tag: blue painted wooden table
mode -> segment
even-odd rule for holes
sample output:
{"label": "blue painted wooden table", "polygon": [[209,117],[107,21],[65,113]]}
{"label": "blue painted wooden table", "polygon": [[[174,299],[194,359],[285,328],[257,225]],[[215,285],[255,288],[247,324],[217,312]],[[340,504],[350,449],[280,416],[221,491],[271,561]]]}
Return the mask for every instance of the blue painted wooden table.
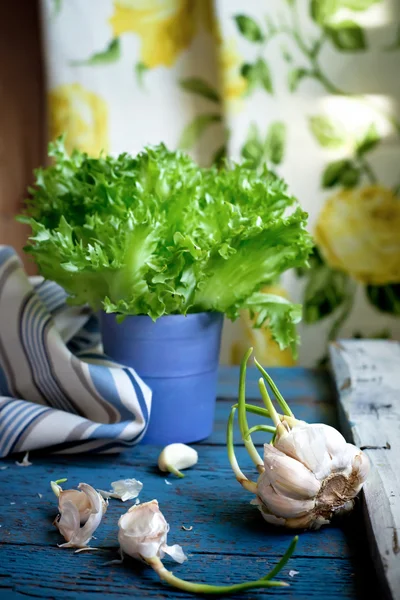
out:
{"label": "blue painted wooden table", "polygon": [[[168,542],[181,544],[190,559],[182,565],[166,562],[179,577],[211,583],[231,583],[259,578],[271,568],[287,547],[293,534],[268,526],[255,507],[250,505],[251,496],[236,482],[228,462],[225,445],[226,423],[230,407],[236,397],[238,369],[221,368],[214,433],[209,439],[198,445],[199,462],[182,480],[169,476],[170,486],[156,468],[159,447],[138,446],[125,454],[111,456],[48,456],[44,453],[31,455],[32,466],[24,469],[15,465],[15,457],[1,461],[0,480],[0,598],[41,598],[94,600],[106,597],[112,600],[135,598],[181,599],[192,597],[160,582],[152,569],[132,560],[125,561],[123,565],[105,566],[106,562],[117,558],[117,520],[130,504],[112,499],[101,526],[96,532],[98,551],[76,554],[70,549],[59,549],[56,544],[63,541],[52,522],[56,514],[57,502],[49,486],[49,480],[67,477],[70,488],[84,481],[99,489],[109,489],[111,481],[134,477],[145,483],[139,498],[144,501],[156,498],[171,527]],[[316,532],[301,533],[296,552],[279,577],[290,583],[290,588],[251,591],[240,597],[258,600],[284,598],[300,600],[381,598],[369,554],[359,506],[346,520]],[[332,381],[325,372],[295,368],[269,370],[297,418],[336,425],[335,393]],[[258,371],[249,369],[247,399],[258,398]],[[252,466],[243,446],[237,452],[239,461],[245,471],[251,473]],[[254,439],[261,445],[264,433]],[[183,530],[182,525],[194,528],[190,531]],[[240,444],[237,430],[235,443]],[[290,570],[299,572],[290,577]]]}

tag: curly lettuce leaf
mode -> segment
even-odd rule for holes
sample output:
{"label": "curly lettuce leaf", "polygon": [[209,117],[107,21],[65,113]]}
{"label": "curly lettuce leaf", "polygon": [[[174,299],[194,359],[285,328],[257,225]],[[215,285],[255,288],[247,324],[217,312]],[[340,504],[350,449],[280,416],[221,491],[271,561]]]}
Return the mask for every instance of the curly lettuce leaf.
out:
{"label": "curly lettuce leaf", "polygon": [[257,326],[268,324],[281,347],[294,346],[296,341],[294,326],[298,317],[298,308],[285,301],[268,301],[259,289],[272,282],[289,268],[306,266],[312,242],[306,230],[307,215],[301,210],[296,199],[288,193],[285,183],[265,167],[258,173],[244,165],[232,165],[223,169],[201,168],[182,152],[171,152],[162,144],[146,149],[135,157],[125,154],[92,158],[77,151],[67,156],[61,139],[50,146],[53,165],[36,171],[36,178],[23,220],[31,226],[33,232],[26,250],[33,255],[42,274],[65,288],[74,304],[88,304],[95,310],[101,309],[123,315],[146,314],[155,320],[163,315],[218,310],[234,320],[243,308],[249,308],[258,314]]}

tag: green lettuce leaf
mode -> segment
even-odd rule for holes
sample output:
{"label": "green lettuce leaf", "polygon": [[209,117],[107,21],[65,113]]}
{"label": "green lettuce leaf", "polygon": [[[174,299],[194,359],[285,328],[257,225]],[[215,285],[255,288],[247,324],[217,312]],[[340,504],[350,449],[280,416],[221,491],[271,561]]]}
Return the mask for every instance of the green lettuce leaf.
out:
{"label": "green lettuce leaf", "polygon": [[295,325],[299,314],[298,307],[284,300],[258,293],[262,287],[274,281],[289,268],[306,266],[312,242],[306,230],[307,215],[301,210],[296,199],[288,193],[285,183],[265,167],[258,173],[245,164],[222,167],[201,168],[184,153],[169,151],[163,144],[147,148],[135,157],[125,154],[92,158],[75,150],[70,157],[66,152],[61,138],[50,146],[53,165],[36,171],[36,180],[22,220],[32,227],[32,236],[26,249],[35,259],[42,274],[65,288],[72,303],[88,304],[95,310],[101,309],[122,315],[145,314],[155,320],[163,315],[218,310],[234,320],[245,307],[257,313],[257,326],[268,324],[276,341],[283,347],[296,345]]}

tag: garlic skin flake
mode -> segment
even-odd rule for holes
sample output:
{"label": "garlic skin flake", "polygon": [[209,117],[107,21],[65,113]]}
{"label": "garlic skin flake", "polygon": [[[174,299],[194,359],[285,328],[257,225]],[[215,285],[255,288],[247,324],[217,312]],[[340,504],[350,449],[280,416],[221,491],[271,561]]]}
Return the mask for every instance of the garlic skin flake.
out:
{"label": "garlic skin flake", "polygon": [[143,483],[135,479],[125,479],[123,480],[119,480],[111,483],[113,491],[108,492],[103,490],[97,490],[101,495],[104,499],[113,498],[119,499],[123,502],[133,499],[137,498],[143,487]]}
{"label": "garlic skin flake", "polygon": [[166,446],[159,455],[158,464],[159,469],[163,472],[170,472],[179,477],[185,477],[181,470],[194,466],[198,461],[198,454],[196,450],[182,443],[174,443]]}
{"label": "garlic skin flake", "polygon": [[152,501],[137,505],[132,506],[125,514],[121,516],[118,522],[119,531],[118,535],[118,539],[120,546],[122,552],[134,558],[146,560],[147,559],[157,558],[162,559],[166,553],[173,558],[176,562],[181,563],[188,559],[179,545],[167,546],[167,535],[169,530],[169,526],[159,508],[157,499]]}
{"label": "garlic skin flake", "polygon": [[19,467],[27,467],[32,466],[33,463],[29,461],[29,452],[26,452],[21,462],[15,461],[15,464]]}
{"label": "garlic skin flake", "polygon": [[282,435],[277,434],[274,445],[264,444],[264,472],[260,475],[257,485],[257,498],[260,511],[266,521],[291,528],[307,528],[316,529],[329,522],[337,511],[346,512],[353,508],[353,499],[359,492],[369,473],[369,462],[367,456],[355,446],[347,443],[342,435],[332,427],[322,424],[309,424],[297,421],[291,430],[283,418],[282,424],[288,428]]}
{"label": "garlic skin flake", "polygon": [[107,504],[96,490],[88,484],[80,483],[77,490],[72,489],[59,491],[58,500],[58,506],[59,514],[54,523],[67,542],[59,546],[63,547],[86,548],[94,533],[98,527],[107,508]]}

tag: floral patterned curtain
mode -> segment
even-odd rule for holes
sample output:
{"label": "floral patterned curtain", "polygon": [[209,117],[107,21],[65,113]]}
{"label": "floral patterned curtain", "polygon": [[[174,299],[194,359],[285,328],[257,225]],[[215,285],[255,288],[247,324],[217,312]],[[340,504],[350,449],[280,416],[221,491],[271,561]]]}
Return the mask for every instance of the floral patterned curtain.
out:
{"label": "floral patterned curtain", "polygon": [[[315,236],[316,248],[306,272],[290,272],[272,287],[274,291],[304,304],[300,363],[311,366],[325,361],[327,341],[339,337],[400,337],[400,0],[248,0],[133,0],[41,0],[48,80],[49,126],[51,139],[66,131],[68,148],[78,147],[91,154],[139,151],[144,145],[164,141],[168,146],[185,148],[202,164],[219,161],[227,154],[235,159],[248,159],[256,170],[264,161],[283,176],[310,216],[310,228]],[[254,331],[246,313],[239,322],[225,326],[222,362],[237,363],[250,343],[254,345],[261,360],[268,365],[294,365],[290,351],[281,352],[267,331]]]}

